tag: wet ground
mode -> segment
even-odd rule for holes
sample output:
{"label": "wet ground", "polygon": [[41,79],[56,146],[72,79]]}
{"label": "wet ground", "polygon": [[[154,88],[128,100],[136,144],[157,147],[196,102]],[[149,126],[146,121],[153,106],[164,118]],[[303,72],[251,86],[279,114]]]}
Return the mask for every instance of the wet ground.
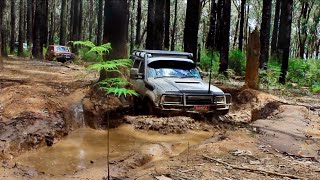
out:
{"label": "wet ground", "polygon": [[310,179],[318,179],[320,171],[320,121],[319,110],[320,104],[319,95],[299,96],[277,96],[258,91],[221,87],[232,94],[234,102],[231,112],[226,116],[209,119],[195,119],[184,117],[121,116],[127,112],[127,101],[114,97],[106,96],[94,89],[90,88],[97,78],[97,73],[86,71],[83,67],[71,64],[67,65],[58,63],[12,59],[5,61],[5,69],[0,74],[0,179],[101,179],[107,176],[108,134],[106,116],[106,111],[112,112],[110,136],[110,174],[113,178],[124,179],[258,179],[287,179],[291,178]]}
{"label": "wet ground", "polygon": [[[72,132],[66,137],[52,147],[45,147],[35,151],[28,152],[13,160],[16,163],[25,166],[35,168],[37,171],[56,176],[67,174],[71,174],[81,170],[89,168],[96,164],[104,163],[108,155],[108,132],[104,130],[95,130],[87,128],[81,128]],[[213,132],[201,132],[189,131],[183,134],[172,134],[164,136],[155,131],[151,131],[135,130],[131,125],[123,125],[110,131],[110,160],[112,161],[124,155],[137,150],[143,146],[147,146],[151,144],[159,144],[167,147],[165,154],[158,154],[157,149],[149,149],[150,153],[157,154],[156,159],[165,159],[165,158],[178,155],[190,146],[197,144],[206,139],[212,136]]]}

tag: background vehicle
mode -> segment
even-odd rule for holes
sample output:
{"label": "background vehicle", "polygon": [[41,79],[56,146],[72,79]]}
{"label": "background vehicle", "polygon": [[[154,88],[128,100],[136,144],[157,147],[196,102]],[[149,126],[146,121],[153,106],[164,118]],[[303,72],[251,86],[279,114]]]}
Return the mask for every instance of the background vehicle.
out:
{"label": "background vehicle", "polygon": [[68,61],[73,60],[75,55],[71,52],[69,47],[65,46],[55,45],[49,45],[47,51],[46,55],[46,59],[51,61],[55,60],[59,62],[64,62]]}
{"label": "background vehicle", "polygon": [[231,95],[225,93],[220,89],[212,85],[211,84],[209,89],[209,84],[203,81],[195,63],[191,60],[192,54],[188,53],[168,51],[152,50],[142,50],[133,52],[131,59],[134,61],[133,66],[130,71],[130,81],[135,86],[136,90],[140,95],[140,99],[143,103],[137,103],[136,106],[145,105],[144,109],[149,113],[170,111],[173,112],[201,113],[206,115],[221,114],[223,115],[228,113],[231,102]]}

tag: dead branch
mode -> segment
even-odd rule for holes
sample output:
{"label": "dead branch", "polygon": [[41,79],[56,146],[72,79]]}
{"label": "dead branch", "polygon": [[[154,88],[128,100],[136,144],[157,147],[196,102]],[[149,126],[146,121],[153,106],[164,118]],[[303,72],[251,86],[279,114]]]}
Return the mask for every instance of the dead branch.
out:
{"label": "dead branch", "polygon": [[234,169],[242,170],[246,171],[259,173],[264,174],[279,176],[283,177],[287,177],[295,179],[305,179],[305,178],[289,174],[284,174],[271,171],[255,169],[251,168],[243,167],[236,166],[222,161],[216,159],[208,156],[207,155],[203,155],[203,158],[207,160],[213,161],[224,165],[230,167]]}

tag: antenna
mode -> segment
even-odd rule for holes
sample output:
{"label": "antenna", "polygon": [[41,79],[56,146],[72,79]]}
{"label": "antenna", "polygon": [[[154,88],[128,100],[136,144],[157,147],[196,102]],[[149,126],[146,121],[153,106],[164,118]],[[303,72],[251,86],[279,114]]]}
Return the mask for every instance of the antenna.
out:
{"label": "antenna", "polygon": [[209,81],[208,94],[210,94],[211,90],[211,83],[212,73],[213,59],[213,47],[211,50],[211,55],[210,66],[209,77]]}

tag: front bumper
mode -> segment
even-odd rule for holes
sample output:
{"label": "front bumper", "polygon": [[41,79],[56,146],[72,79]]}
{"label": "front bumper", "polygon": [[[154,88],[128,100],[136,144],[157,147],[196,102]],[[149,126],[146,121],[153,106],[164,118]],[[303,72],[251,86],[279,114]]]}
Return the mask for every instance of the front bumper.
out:
{"label": "front bumper", "polygon": [[[225,95],[215,95],[201,94],[193,95],[195,94],[191,94],[175,95],[177,96],[181,96],[182,99],[180,103],[175,102],[175,103],[166,102],[163,100],[165,96],[176,96],[173,94],[164,94],[161,98],[159,106],[157,108],[161,111],[166,111],[179,113],[180,112],[195,113],[199,114],[214,113],[218,111],[224,111],[229,109],[231,105],[232,99],[231,95],[227,93],[223,94]],[[195,99],[190,100],[189,97],[193,97]],[[199,107],[202,108],[204,109],[200,110],[199,111]],[[196,97],[200,97],[197,100]],[[216,99],[220,99],[217,102]]]}

